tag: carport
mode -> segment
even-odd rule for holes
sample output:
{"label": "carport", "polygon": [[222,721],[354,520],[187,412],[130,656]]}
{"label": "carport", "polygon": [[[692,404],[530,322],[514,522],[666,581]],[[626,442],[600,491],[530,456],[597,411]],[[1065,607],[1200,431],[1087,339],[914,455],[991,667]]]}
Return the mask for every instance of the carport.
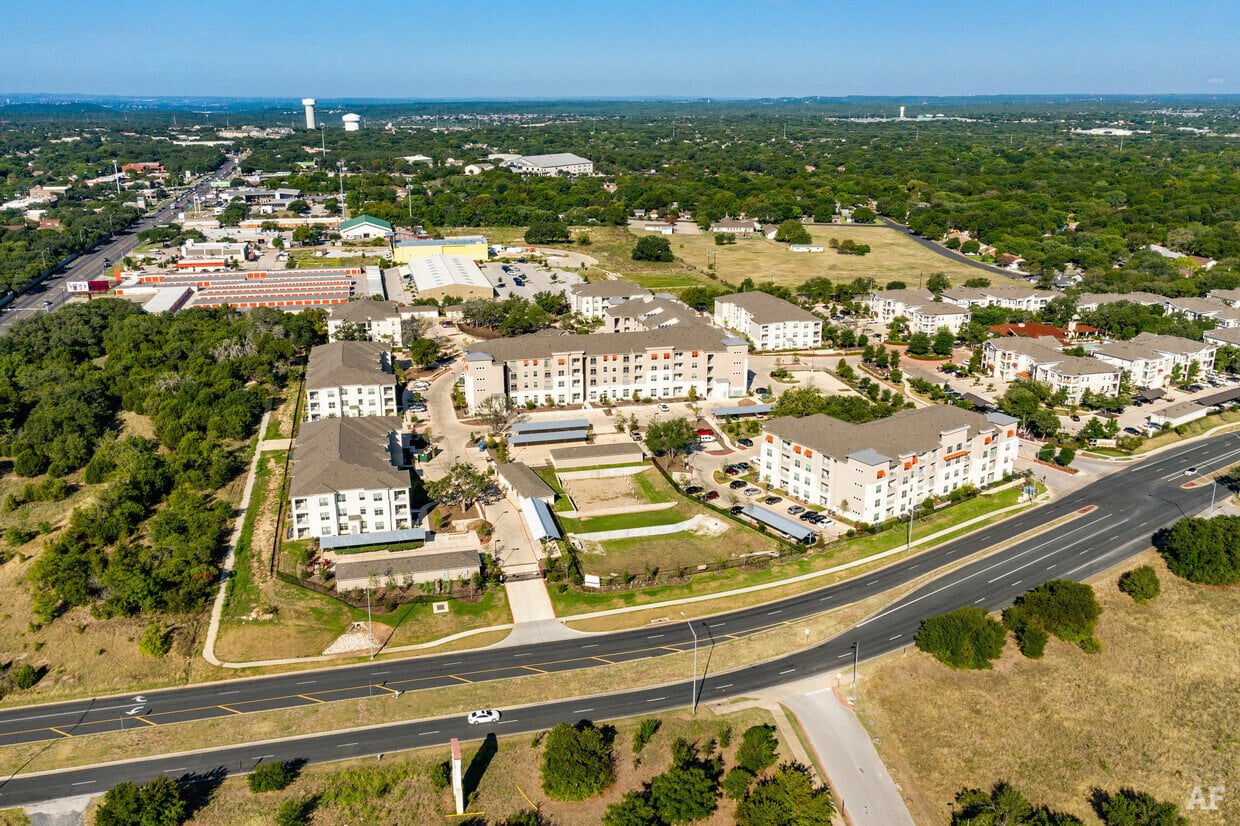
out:
{"label": "carport", "polygon": [[810,528],[795,520],[754,504],[744,506],[741,513],[782,533],[796,541],[803,544],[810,544],[818,538],[816,532]]}

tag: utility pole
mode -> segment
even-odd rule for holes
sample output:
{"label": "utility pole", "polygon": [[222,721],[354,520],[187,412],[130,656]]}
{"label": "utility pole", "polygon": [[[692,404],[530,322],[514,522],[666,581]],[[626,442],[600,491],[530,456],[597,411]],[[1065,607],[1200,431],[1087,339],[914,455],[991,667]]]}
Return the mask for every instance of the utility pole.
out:
{"label": "utility pole", "polygon": [[694,640],[693,663],[691,690],[691,715],[696,716],[696,705],[698,697],[697,682],[698,644],[698,637],[692,623],[682,610],[681,614],[685,619]]}
{"label": "utility pole", "polygon": [[366,590],[367,600],[368,632],[370,648],[370,659],[374,660],[375,654],[375,642],[373,634],[373,627],[371,607],[370,588],[368,583]]}
{"label": "utility pole", "polygon": [[852,686],[850,694],[850,702],[855,702],[856,696],[857,670],[859,655],[859,642],[854,641],[852,645],[854,656],[852,682]]}
{"label": "utility pole", "polygon": [[121,192],[119,173],[117,166],[117,162],[114,158],[113,164],[114,168],[114,179],[118,196],[122,193]]}
{"label": "utility pole", "polygon": [[342,216],[343,217],[345,213],[345,205],[344,207],[345,198],[343,186],[343,163],[338,161],[338,176],[340,197]]}
{"label": "utility pole", "polygon": [[906,549],[906,553],[911,552],[911,544],[913,520],[914,518],[916,508],[914,502],[910,502],[910,512],[909,516]]}

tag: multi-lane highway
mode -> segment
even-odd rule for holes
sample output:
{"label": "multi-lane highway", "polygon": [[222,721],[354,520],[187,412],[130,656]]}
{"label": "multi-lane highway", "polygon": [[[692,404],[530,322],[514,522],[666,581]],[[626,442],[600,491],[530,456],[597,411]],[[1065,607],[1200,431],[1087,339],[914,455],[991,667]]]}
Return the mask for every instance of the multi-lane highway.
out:
{"label": "multi-lane highway", "polygon": [[32,313],[53,311],[64,304],[70,296],[64,287],[67,281],[86,280],[100,277],[109,265],[119,261],[139,246],[138,232],[172,221],[175,215],[195,194],[206,195],[212,181],[230,177],[236,162],[230,158],[225,164],[201,179],[190,189],[167,202],[158,209],[77,258],[15,298],[0,315],[0,330]]}
{"label": "multi-lane highway", "polygon": [[[1184,486],[1205,473],[1240,461],[1240,435],[1229,434],[1186,445],[1122,469],[1048,505],[856,579],[777,602],[693,621],[703,645],[709,646],[871,596],[1054,522],[1051,527],[934,579],[825,644],[735,672],[703,675],[698,689],[703,702],[724,698],[843,667],[858,646],[862,660],[909,645],[922,619],[969,603],[991,610],[1002,608],[1023,592],[1051,578],[1086,579],[1147,546],[1153,532],[1183,516],[1198,513],[1211,502],[1211,485]],[[455,653],[149,692],[138,695],[4,710],[0,715],[0,744],[78,736],[100,731],[153,726],[366,696],[383,703],[403,690],[597,666],[689,650],[693,642],[688,628],[682,624],[533,645]],[[0,807],[108,788],[121,780],[140,780],[162,773],[180,777],[250,770],[260,759],[327,761],[444,742],[451,736],[466,738],[538,730],[564,720],[629,716],[688,704],[691,686],[686,682],[507,710],[502,721],[494,727],[467,726],[461,716],[375,727],[368,730],[315,735],[259,745],[236,746],[111,765],[13,777],[0,786]],[[509,695],[519,696],[519,681]]]}

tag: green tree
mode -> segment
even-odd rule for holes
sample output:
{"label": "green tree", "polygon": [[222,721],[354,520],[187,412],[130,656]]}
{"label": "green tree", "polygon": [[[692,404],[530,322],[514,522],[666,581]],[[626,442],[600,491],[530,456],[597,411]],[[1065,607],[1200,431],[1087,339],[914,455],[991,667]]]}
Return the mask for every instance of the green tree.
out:
{"label": "green tree", "polygon": [[937,295],[950,288],[950,281],[947,275],[941,272],[937,272],[930,275],[926,280],[926,289]]}
{"label": "green tree", "polygon": [[184,821],[186,814],[186,805],[178,785],[166,776],[160,775],[141,786],[126,782],[118,785],[107,792],[95,813],[95,825],[100,826],[176,826]]}
{"label": "green tree", "polygon": [[558,800],[582,800],[602,793],[614,780],[614,765],[611,733],[584,721],[574,726],[566,723],[557,724],[546,736],[541,771],[543,790],[550,798]]}
{"label": "green tree", "polygon": [[915,638],[916,645],[921,650],[931,654],[950,667],[961,669],[989,669],[992,661],[1000,656],[1006,641],[1006,634],[1002,625],[977,606],[964,606],[953,611],[929,618],[922,623]]}
{"label": "green tree", "polygon": [[932,348],[932,344],[929,335],[923,332],[915,332],[909,338],[907,348],[908,352],[912,355],[919,356],[925,356],[930,354]]}
{"label": "green tree", "polygon": [[310,208],[305,200],[299,198],[291,201],[287,206],[287,210],[295,214],[301,215],[309,212]]}
{"label": "green tree", "polygon": [[650,802],[659,820],[669,824],[686,823],[704,819],[713,813],[717,805],[717,783],[702,766],[696,765],[674,766],[651,780],[649,796]]}
{"label": "green tree", "polygon": [[645,439],[648,448],[656,455],[668,455],[674,457],[685,454],[698,443],[698,438],[695,430],[689,420],[684,418],[675,418],[665,421],[652,421],[648,427]]}
{"label": "green tree", "polygon": [[984,277],[975,277],[967,279],[962,286],[969,288],[986,288],[991,286],[991,279]]}
{"label": "green tree", "polygon": [[778,741],[775,735],[775,727],[768,725],[755,725],[745,730],[736,754],[737,765],[756,775],[775,763],[777,756]]}
{"label": "green tree", "polygon": [[408,347],[411,360],[420,367],[425,368],[439,360],[443,354],[435,339],[419,338],[409,342]]}
{"label": "green tree", "polygon": [[1148,793],[1136,791],[1130,788],[1123,788],[1113,794],[1098,790],[1093,797],[1094,808],[1105,826],[1186,826],[1188,819],[1180,814],[1178,806],[1170,802],[1161,802]]}
{"label": "green tree", "polygon": [[735,800],[741,800],[745,798],[755,778],[755,774],[742,767],[738,766],[731,769],[723,779],[721,786],[725,796]]}
{"label": "green tree", "polygon": [[1152,566],[1143,565],[1126,572],[1119,577],[1118,584],[1119,589],[1139,604],[1147,603],[1157,597],[1161,590],[1160,583],[1156,572]]}
{"label": "green tree", "polygon": [[171,643],[169,631],[163,622],[155,621],[148,625],[139,642],[139,648],[141,652],[155,658],[160,658],[166,655],[171,647]]}
{"label": "green tree", "polygon": [[1052,580],[1016,598],[1015,603],[1003,612],[1003,624],[1014,632],[1019,645],[1027,634],[1041,630],[1068,642],[1075,643],[1088,650],[1096,648],[1097,643],[1093,635],[1101,610],[1091,586],[1067,580]]}
{"label": "green tree", "polygon": [[643,236],[637,242],[633,248],[631,255],[632,259],[639,261],[670,262],[674,260],[669,240],[661,236]]}
{"label": "green tree", "polygon": [[736,808],[735,819],[737,826],[828,826],[835,814],[835,809],[831,794],[826,787],[815,784],[807,767],[797,763],[784,763],[771,777],[761,780]]}
{"label": "green tree", "polygon": [[566,224],[557,220],[540,220],[532,222],[524,234],[524,238],[527,243],[537,245],[570,241],[570,233]]}
{"label": "green tree", "polygon": [[1195,583],[1222,586],[1240,584],[1240,516],[1217,516],[1212,518],[1185,518],[1178,521],[1160,537],[1155,540],[1169,568],[1176,575]]}
{"label": "green tree", "polygon": [[21,665],[12,672],[10,679],[15,688],[21,690],[27,690],[36,685],[41,677],[41,672],[31,664],[27,663]]}
{"label": "green tree", "polygon": [[955,342],[955,336],[947,327],[940,327],[935,334],[932,345],[932,349],[935,355],[942,357],[949,357],[952,353]]}
{"label": "green tree", "polygon": [[789,219],[780,223],[776,231],[774,240],[791,244],[798,244],[809,243],[813,240],[810,234],[798,219]]}
{"label": "green tree", "polygon": [[432,499],[444,505],[467,508],[489,491],[493,485],[490,478],[467,462],[455,462],[443,477],[426,483],[426,494]]}
{"label": "green tree", "polygon": [[1065,446],[1060,448],[1055,458],[1055,463],[1061,467],[1065,467],[1071,464],[1075,457],[1075,449]]}
{"label": "green tree", "polygon": [[1082,821],[1071,815],[1052,811],[1044,807],[1035,807],[1021,792],[1004,782],[998,782],[989,792],[979,789],[966,789],[956,796],[956,807],[952,813],[951,826],[1081,826]]}
{"label": "green tree", "polygon": [[636,791],[629,791],[619,801],[609,805],[602,820],[603,826],[661,826],[662,822],[650,801],[645,793]]}
{"label": "green tree", "polygon": [[259,764],[247,777],[247,783],[251,792],[258,793],[282,790],[292,783],[296,776],[291,767],[283,762],[272,762]]}
{"label": "green tree", "polygon": [[852,220],[857,223],[873,223],[877,216],[874,210],[865,206],[861,206],[854,209],[852,213]]}

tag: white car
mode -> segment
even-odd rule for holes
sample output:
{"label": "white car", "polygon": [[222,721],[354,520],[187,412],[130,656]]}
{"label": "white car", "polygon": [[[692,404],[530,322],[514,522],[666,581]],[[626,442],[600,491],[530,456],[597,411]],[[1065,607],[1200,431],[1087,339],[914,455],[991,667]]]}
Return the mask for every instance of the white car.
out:
{"label": "white car", "polygon": [[662,412],[669,412],[670,408],[667,404],[661,403],[657,406],[658,410]]}
{"label": "white car", "polygon": [[430,384],[425,381],[415,381],[410,384],[410,388],[414,390],[427,390],[430,388]]}
{"label": "white car", "polygon": [[470,712],[467,717],[467,721],[471,725],[485,724],[498,722],[501,716],[499,710],[476,710]]}

